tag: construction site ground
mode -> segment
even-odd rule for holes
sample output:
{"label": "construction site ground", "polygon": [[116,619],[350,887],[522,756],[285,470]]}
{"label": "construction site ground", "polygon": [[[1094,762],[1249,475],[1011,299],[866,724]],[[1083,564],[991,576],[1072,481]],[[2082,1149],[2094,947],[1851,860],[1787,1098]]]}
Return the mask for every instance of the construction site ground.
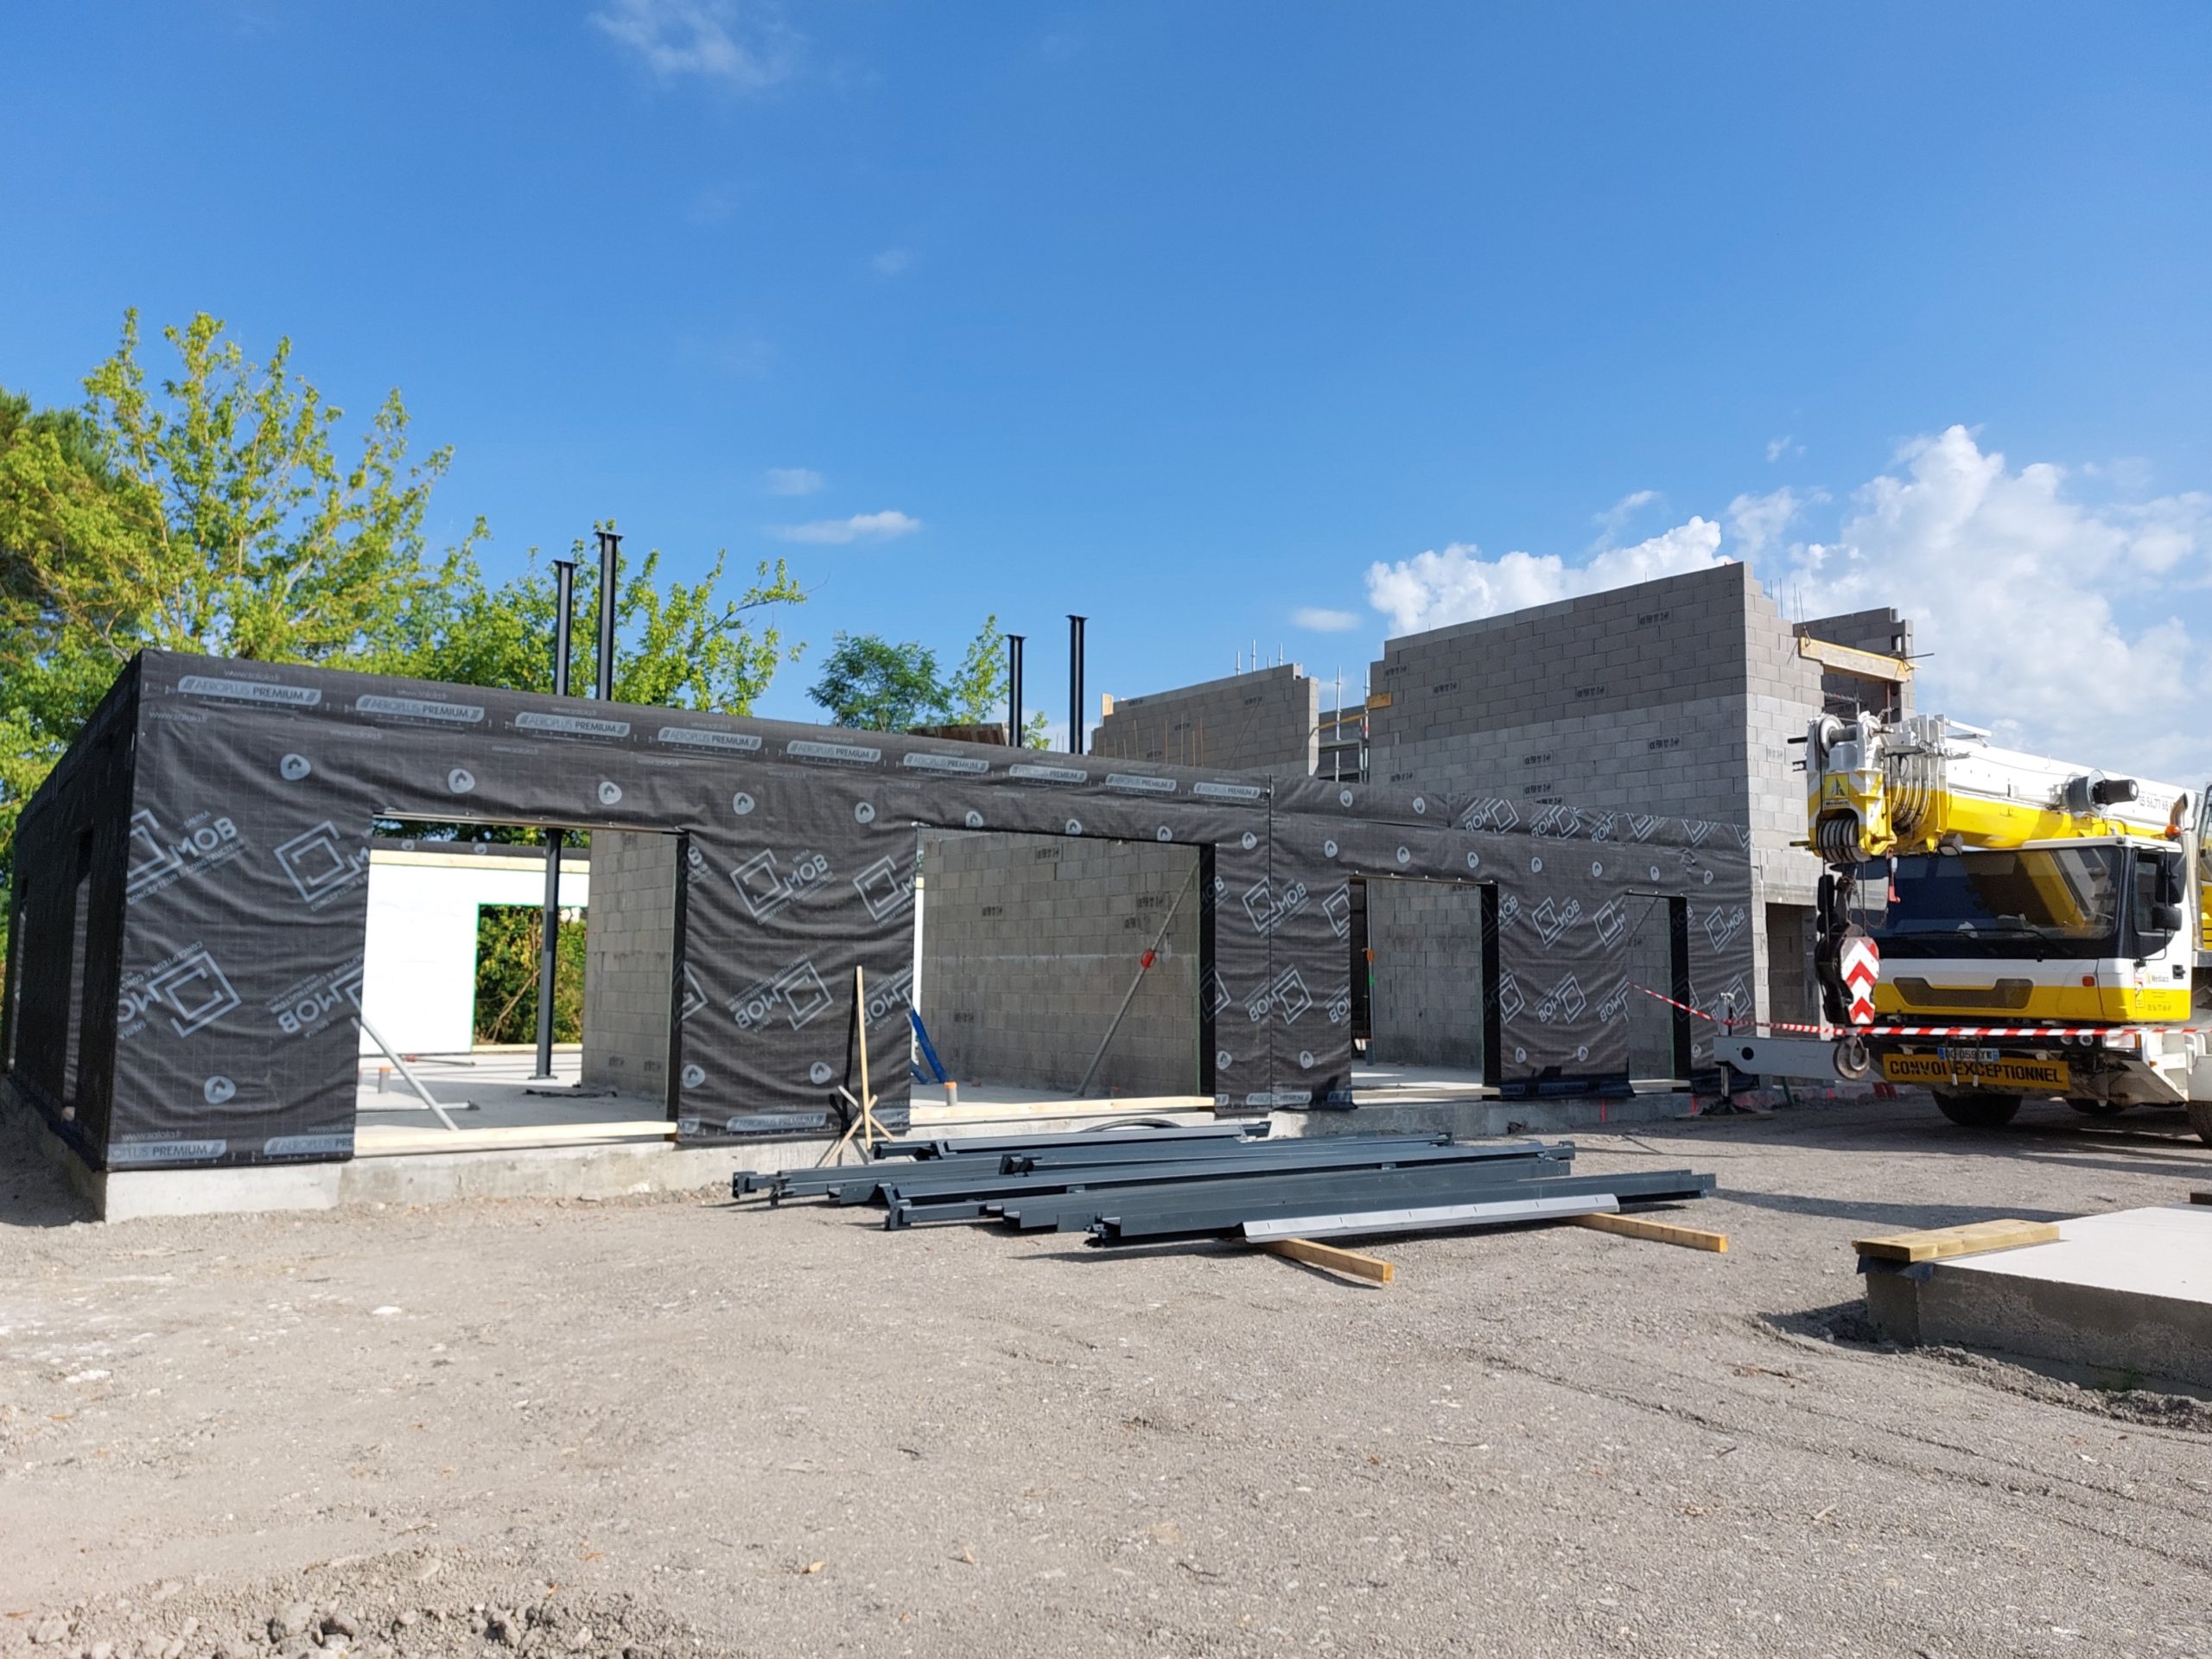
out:
{"label": "construction site ground", "polygon": [[0,1170],[0,1653],[173,1654],[329,1652],[668,1654],[2108,1655],[2212,1652],[2212,1407],[2122,1376],[2057,1377],[1978,1355],[1890,1351],[1871,1339],[1848,1241],[1866,1232],[2171,1202],[2212,1179],[2212,1154],[2169,1113],[2095,1122],[2040,1104],[1999,1137],[1955,1130],[1914,1096],[1577,1135],[1584,1170],[1688,1166],[1717,1173],[1722,1194],[1677,1218],[1732,1236],[1722,1255],[1566,1227],[1382,1241],[1397,1282],[1376,1287],[1228,1245],[1121,1253],[967,1227],[884,1234],[874,1211],[731,1207],[724,1197],[502,1203],[87,1224],[10,1125]]}

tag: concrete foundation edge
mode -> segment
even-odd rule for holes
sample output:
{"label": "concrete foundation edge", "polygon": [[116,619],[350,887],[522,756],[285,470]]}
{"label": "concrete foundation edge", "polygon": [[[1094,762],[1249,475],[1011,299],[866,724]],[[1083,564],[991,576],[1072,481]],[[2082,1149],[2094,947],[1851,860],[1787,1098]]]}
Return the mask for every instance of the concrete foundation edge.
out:
{"label": "concrete foundation edge", "polygon": [[1961,1271],[1936,1262],[1923,1278],[1903,1273],[1873,1272],[1866,1277],[1869,1317],[1882,1335],[1902,1344],[1955,1346],[2056,1362],[2103,1373],[2119,1373],[2212,1388],[2212,1306],[2175,1298],[2014,1275]]}
{"label": "concrete foundation edge", "polygon": [[[346,1162],[193,1169],[103,1171],[92,1169],[11,1090],[0,1087],[0,1109],[22,1113],[35,1144],[98,1218],[110,1221],[217,1213],[322,1211],[353,1204],[430,1205],[461,1200],[560,1198],[606,1198],[654,1192],[705,1192],[724,1187],[737,1169],[770,1170],[814,1165],[830,1143],[823,1140],[778,1141],[686,1148],[659,1141],[358,1158]],[[1376,1103],[1342,1112],[1273,1113],[1271,1131],[1275,1136],[1446,1132],[1464,1139],[1585,1131],[1676,1118],[1695,1112],[1700,1103],[1688,1094],[1656,1094],[1615,1099],[1468,1100]],[[935,1125],[918,1121],[912,1134],[1059,1134],[1095,1126],[1095,1116],[1016,1116]],[[1142,1113],[1192,1123],[1211,1120],[1211,1113]]]}

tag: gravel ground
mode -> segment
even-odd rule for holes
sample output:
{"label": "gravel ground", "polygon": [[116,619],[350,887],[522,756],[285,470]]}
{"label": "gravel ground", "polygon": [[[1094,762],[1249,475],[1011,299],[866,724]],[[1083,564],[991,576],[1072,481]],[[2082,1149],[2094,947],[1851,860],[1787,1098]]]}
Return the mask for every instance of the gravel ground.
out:
{"label": "gravel ground", "polygon": [[2102,1390],[1956,1352],[1896,1353],[1867,1341],[1847,1241],[1859,1230],[2171,1202],[2212,1164],[2175,1119],[2139,1114],[2117,1133],[2041,1107],[2004,1138],[1968,1136],[1912,1098],[1579,1137],[1584,1166],[1711,1168],[1723,1192],[1683,1217],[1734,1236],[1722,1257],[1566,1229],[1391,1241],[1397,1284],[1374,1287],[1228,1248],[1118,1254],[964,1228],[887,1236],[851,1211],[681,1200],[498,1204],[84,1226],[11,1128],[0,1155],[0,1654],[2163,1654],[2212,1650],[2212,1407],[2165,1394]]}

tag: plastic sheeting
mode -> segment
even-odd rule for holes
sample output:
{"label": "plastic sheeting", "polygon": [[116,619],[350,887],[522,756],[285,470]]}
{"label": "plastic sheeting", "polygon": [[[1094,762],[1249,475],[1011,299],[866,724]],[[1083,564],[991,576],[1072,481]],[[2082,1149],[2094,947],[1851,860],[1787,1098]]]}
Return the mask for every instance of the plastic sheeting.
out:
{"label": "plastic sheeting", "polygon": [[[1157,766],[150,652],[134,663],[117,696],[137,740],[103,793],[69,788],[67,766],[25,812],[18,869],[35,895],[49,892],[88,802],[126,855],[92,880],[124,901],[118,926],[87,947],[117,988],[112,1031],[83,1027],[113,1077],[96,1153],[111,1167],[336,1159],[351,1154],[370,833],[376,817],[662,831],[683,837],[671,985],[671,1109],[687,1143],[816,1130],[839,1119],[832,1092],[847,1077],[854,967],[865,967],[872,1052],[903,1056],[911,973],[915,826],[1167,842],[1211,849],[1198,1020],[1217,1109],[1255,1111],[1344,1099],[1351,1083],[1349,880],[1357,875],[1457,880],[1494,887],[1497,1079],[1510,1090],[1581,1085],[1627,1074],[1625,938],[1654,906],[1685,902],[1692,1000],[1749,1007],[1749,832],[1722,824]],[[906,1068],[878,1060],[885,1122],[905,1122]],[[32,929],[29,982],[53,957],[53,926]],[[42,1016],[22,1034],[50,1042],[54,1021]],[[24,1092],[51,1114],[51,1090]]]}

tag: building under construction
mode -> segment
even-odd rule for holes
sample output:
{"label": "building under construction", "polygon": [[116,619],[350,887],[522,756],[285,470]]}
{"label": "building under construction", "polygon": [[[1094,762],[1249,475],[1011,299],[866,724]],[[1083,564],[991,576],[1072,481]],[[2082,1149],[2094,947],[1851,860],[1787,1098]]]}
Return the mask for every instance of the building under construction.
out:
{"label": "building under construction", "polygon": [[[1723,810],[1686,816],[1661,798],[1584,804],[1509,789],[1317,779],[1307,768],[1213,770],[1106,754],[1070,755],[150,652],[133,660],[20,820],[4,1029],[7,1089],[82,1168],[100,1171],[327,1163],[354,1153],[372,837],[429,824],[588,832],[594,952],[583,1015],[583,1069],[655,1105],[685,1145],[819,1134],[843,1121],[861,1034],[877,1057],[881,1116],[895,1127],[907,1101],[906,1044],[915,1004],[950,1046],[1012,1027],[1011,994],[975,964],[1019,958],[1063,1051],[1130,1031],[1128,1052],[1100,1052],[1099,1089],[1128,1065],[1233,1115],[1348,1103],[1352,1094],[1352,884],[1414,878],[1455,897],[1479,944],[1459,997],[1477,1016],[1487,1088],[1518,1096],[1624,1088],[1631,1076],[1679,1081],[1713,1063],[1705,1010],[1727,995],[1752,918],[1753,831]],[[1135,1027],[1123,1019],[1128,970],[1151,941],[1179,957]],[[995,891],[957,879],[975,847],[1034,876]],[[938,884],[917,942],[917,861]],[[1116,971],[1086,979],[1055,961],[1111,956]]]}

